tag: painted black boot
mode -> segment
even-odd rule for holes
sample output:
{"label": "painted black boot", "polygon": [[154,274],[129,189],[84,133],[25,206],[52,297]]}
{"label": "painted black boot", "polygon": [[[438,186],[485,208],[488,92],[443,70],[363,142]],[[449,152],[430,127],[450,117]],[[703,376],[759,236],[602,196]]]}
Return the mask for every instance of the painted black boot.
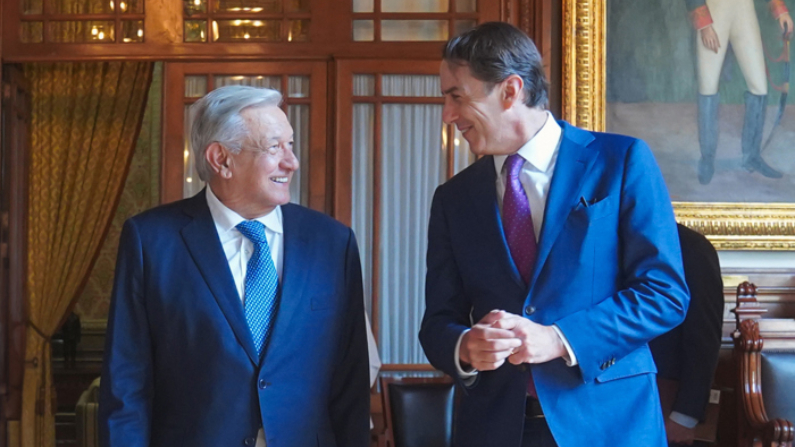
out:
{"label": "painted black boot", "polygon": [[714,161],[717,147],[718,137],[718,108],[720,100],[719,94],[712,95],[698,95],[698,119],[699,141],[701,156],[698,167],[698,179],[700,184],[705,185],[711,182],[714,172]]}
{"label": "painted black boot", "polygon": [[749,92],[745,92],[745,116],[742,137],[743,167],[750,172],[757,172],[766,177],[771,178],[782,178],[782,173],[769,166],[762,158],[760,154],[767,101],[767,95],[755,95]]}

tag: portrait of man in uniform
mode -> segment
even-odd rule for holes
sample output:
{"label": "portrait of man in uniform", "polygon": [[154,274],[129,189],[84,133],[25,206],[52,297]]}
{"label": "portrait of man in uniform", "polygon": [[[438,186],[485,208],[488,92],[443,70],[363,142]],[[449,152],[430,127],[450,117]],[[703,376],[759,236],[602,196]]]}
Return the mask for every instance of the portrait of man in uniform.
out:
{"label": "portrait of man in uniform", "polygon": [[607,3],[607,108],[606,113],[607,131],[636,135],[648,142],[655,153],[674,201],[697,202],[795,202],[795,153],[790,149],[795,133],[795,120],[788,116],[787,74],[789,66],[788,42],[793,33],[793,21],[790,12],[795,5],[794,0],[674,0],[662,2],[642,3],[625,0],[612,0]]}

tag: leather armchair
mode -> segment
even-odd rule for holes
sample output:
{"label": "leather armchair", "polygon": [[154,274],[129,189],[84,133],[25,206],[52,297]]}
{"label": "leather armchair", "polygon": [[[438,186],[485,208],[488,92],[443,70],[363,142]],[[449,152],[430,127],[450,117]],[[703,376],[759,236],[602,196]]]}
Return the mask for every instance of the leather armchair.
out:
{"label": "leather armchair", "polygon": [[379,447],[452,447],[455,385],[450,377],[430,378],[408,378],[398,379],[381,377],[381,387],[385,420],[385,433],[379,438]]}

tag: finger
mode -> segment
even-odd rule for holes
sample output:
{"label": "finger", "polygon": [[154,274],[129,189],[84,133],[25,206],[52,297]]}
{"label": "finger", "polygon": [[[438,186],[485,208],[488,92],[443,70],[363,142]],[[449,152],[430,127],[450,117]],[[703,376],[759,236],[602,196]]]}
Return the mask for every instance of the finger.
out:
{"label": "finger", "polygon": [[504,364],[505,360],[501,360],[497,362],[476,362],[471,365],[476,369],[480,371],[488,371],[495,370]]}
{"label": "finger", "polygon": [[508,339],[499,339],[479,340],[473,343],[475,350],[483,352],[494,352],[503,351],[514,352],[522,345],[522,341],[517,338],[512,338]]}
{"label": "finger", "polygon": [[502,310],[494,309],[485,315],[477,324],[489,325],[505,316],[506,312]]}
{"label": "finger", "polygon": [[523,338],[536,327],[540,325],[524,317],[517,316],[515,317],[505,318],[493,324],[492,327],[496,329],[505,330],[510,330],[513,334],[514,337]]}
{"label": "finger", "polygon": [[507,357],[507,361],[514,365],[519,365],[525,363],[530,363],[528,360],[526,353],[522,351],[519,351]]}
{"label": "finger", "polygon": [[486,327],[478,327],[473,329],[469,332],[472,332],[474,340],[484,340],[507,339],[512,339],[517,338],[511,330],[502,328]]}
{"label": "finger", "polygon": [[510,349],[505,351],[493,352],[479,352],[475,354],[472,358],[473,362],[480,363],[495,363],[503,361],[511,355]]}
{"label": "finger", "polygon": [[529,321],[523,317],[512,315],[503,318],[499,320],[494,322],[491,326],[492,328],[512,330],[522,323],[524,321]]}

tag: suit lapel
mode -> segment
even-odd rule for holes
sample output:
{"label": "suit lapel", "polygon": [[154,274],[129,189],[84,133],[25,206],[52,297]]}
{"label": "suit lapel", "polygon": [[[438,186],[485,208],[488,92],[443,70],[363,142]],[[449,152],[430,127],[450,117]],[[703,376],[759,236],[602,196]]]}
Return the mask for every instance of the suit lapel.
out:
{"label": "suit lapel", "polygon": [[577,204],[579,200],[584,177],[588,172],[596,159],[597,151],[586,147],[594,139],[591,134],[561,121],[563,131],[558,155],[546,204],[542,228],[539,239],[538,254],[531,284],[534,284],[569,214]]}
{"label": "suit lapel", "polygon": [[187,201],[186,213],[193,217],[192,221],[181,230],[182,237],[193,259],[236,337],[254,364],[259,365],[258,357],[244,313],[242,303],[237,291],[224,253],[220,243],[215,225],[206,202],[205,192],[203,191]]}
{"label": "suit lapel", "polygon": [[290,328],[298,327],[294,324],[295,319],[302,317],[302,298],[304,287],[308,282],[307,275],[311,273],[311,264],[308,260],[314,259],[312,248],[309,238],[313,230],[304,226],[299,207],[292,204],[282,205],[284,240],[284,251],[282,280],[280,290],[280,299],[274,329],[265,353],[266,358],[277,345],[273,342],[279,340],[279,345],[286,345],[285,340],[290,340]]}
{"label": "suit lapel", "polygon": [[526,287],[511,257],[505,236],[497,202],[496,181],[496,173],[492,156],[487,156],[476,163],[475,181],[469,183],[469,193],[472,205],[464,207],[467,213],[471,211],[475,226],[476,235],[484,238],[479,250],[484,252],[481,257],[488,262],[497,262],[499,267],[496,271],[507,273],[506,280],[515,284],[524,292]]}

